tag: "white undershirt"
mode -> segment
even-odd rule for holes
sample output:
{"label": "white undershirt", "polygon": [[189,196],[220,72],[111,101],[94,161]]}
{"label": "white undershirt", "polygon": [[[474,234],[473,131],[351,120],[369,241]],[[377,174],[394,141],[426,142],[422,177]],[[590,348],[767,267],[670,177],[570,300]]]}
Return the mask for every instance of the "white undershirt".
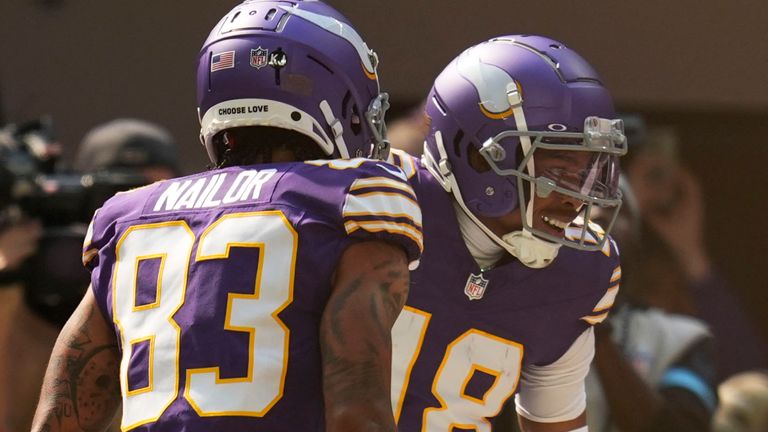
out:
{"label": "white undershirt", "polygon": [[468,217],[462,208],[454,201],[453,205],[464,241],[469,251],[481,269],[485,270],[491,267],[503,257],[506,252],[504,248],[499,245],[480,229],[474,221]]}
{"label": "white undershirt", "polygon": [[515,399],[517,413],[533,422],[550,423],[572,420],[582,414],[586,408],[586,400],[585,379],[594,355],[594,334],[593,327],[588,327],[574,342],[566,353],[553,363],[543,366],[536,366],[530,365],[523,368],[519,386],[520,390]]}

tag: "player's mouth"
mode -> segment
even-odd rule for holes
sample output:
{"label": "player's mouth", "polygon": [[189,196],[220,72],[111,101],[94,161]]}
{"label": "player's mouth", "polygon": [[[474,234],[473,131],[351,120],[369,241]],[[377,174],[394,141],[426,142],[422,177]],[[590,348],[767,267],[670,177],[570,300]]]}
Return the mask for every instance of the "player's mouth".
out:
{"label": "player's mouth", "polygon": [[544,222],[545,226],[558,235],[562,235],[570,223],[572,219],[568,219],[561,216],[559,217],[543,215],[541,217],[541,221]]}

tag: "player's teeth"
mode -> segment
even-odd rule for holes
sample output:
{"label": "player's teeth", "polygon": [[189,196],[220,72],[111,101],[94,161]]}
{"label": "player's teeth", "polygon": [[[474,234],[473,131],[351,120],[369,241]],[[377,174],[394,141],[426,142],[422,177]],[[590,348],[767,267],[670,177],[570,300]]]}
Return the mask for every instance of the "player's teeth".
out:
{"label": "player's teeth", "polygon": [[567,227],[568,223],[553,219],[551,219],[544,215],[543,219],[546,223],[550,224],[550,225],[560,229],[564,229]]}

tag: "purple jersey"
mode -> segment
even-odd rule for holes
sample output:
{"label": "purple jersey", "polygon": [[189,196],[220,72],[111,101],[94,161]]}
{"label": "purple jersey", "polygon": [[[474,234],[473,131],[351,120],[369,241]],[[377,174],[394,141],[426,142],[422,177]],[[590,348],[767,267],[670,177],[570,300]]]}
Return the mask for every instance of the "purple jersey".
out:
{"label": "purple jersey", "polygon": [[452,204],[453,198],[418,161],[402,154],[393,154],[394,162],[403,167],[417,195],[423,212],[425,248],[419,268],[411,274],[411,286],[406,307],[393,328],[393,366],[392,401],[400,431],[450,432],[456,429],[486,431],[491,429],[489,419],[498,414],[506,400],[516,392],[522,368],[531,365],[541,366],[550,364],[562,356],[579,336],[591,325],[604,320],[617,292],[620,273],[618,254],[611,242],[601,251],[589,252],[563,247],[553,264],[543,269],[530,269],[512,258],[489,270],[481,271],[465,245]]}
{"label": "purple jersey", "polygon": [[123,402],[122,429],[154,431],[324,431],[324,415],[318,326],[329,294],[334,270],[344,250],[354,242],[377,239],[401,245],[411,261],[418,260],[421,249],[421,215],[411,188],[398,168],[379,162],[357,159],[233,167],[166,181],[115,196],[94,216],[84,248],[84,261],[91,270],[92,288],[102,312],[114,326],[122,353],[120,374]]}

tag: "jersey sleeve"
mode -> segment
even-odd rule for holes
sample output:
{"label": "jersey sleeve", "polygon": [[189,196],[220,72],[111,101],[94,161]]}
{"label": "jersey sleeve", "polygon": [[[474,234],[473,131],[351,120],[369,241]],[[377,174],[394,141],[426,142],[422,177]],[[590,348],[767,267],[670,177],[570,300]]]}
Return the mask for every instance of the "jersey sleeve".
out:
{"label": "jersey sleeve", "polygon": [[586,398],[585,379],[589,370],[590,364],[594,356],[594,329],[590,326],[574,342],[565,354],[553,363],[543,366],[527,365],[522,369],[520,384],[520,390],[515,399],[517,413],[530,420],[545,423],[561,422],[571,420],[579,416],[586,408]]}
{"label": "jersey sleeve", "polygon": [[82,263],[92,274],[96,267],[103,264],[100,259],[100,252],[113,241],[116,234],[116,226],[118,219],[135,218],[139,216],[147,199],[146,191],[160,183],[155,183],[117,193],[106,201],[94,214],[88,227],[83,244]]}
{"label": "jersey sleeve", "polygon": [[409,181],[416,174],[417,168],[417,159],[413,156],[402,150],[398,149],[391,149],[388,161],[389,163],[394,165],[401,169]]}
{"label": "jersey sleeve", "polygon": [[601,323],[606,320],[615,302],[617,296],[619,292],[622,274],[619,257],[618,248],[613,240],[606,241],[606,246],[600,253],[605,257],[600,259],[605,263],[600,267],[606,270],[601,271],[601,279],[597,281],[598,285],[606,288],[601,288],[602,295],[594,305],[593,309],[580,318],[581,320],[591,326]]}
{"label": "jersey sleeve", "polygon": [[110,242],[115,234],[115,225],[114,218],[110,217],[111,210],[105,206],[95,212],[87,230],[83,245],[82,263],[90,273],[90,289],[93,293],[97,303],[104,316],[108,318],[110,314],[111,294],[110,289],[110,264],[107,252]]}
{"label": "jersey sleeve", "polygon": [[412,270],[418,266],[418,261],[423,250],[422,217],[416,196],[405,175],[399,168],[384,162],[369,162],[362,166],[361,174],[350,185],[347,191],[342,210],[344,228],[349,236],[357,240],[381,240],[400,245],[405,249]]}
{"label": "jersey sleeve", "polygon": [[94,214],[88,227],[83,243],[82,262],[88,271],[92,271],[98,266],[99,260],[98,256],[100,248],[104,245],[108,228],[102,224],[102,219],[99,215],[101,208],[94,213]]}

